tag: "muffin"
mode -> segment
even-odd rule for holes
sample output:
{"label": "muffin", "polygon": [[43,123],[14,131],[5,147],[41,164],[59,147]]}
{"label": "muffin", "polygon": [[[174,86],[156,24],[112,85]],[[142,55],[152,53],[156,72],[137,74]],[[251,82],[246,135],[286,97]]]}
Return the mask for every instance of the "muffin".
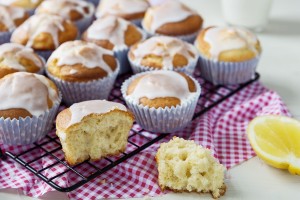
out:
{"label": "muffin", "polygon": [[0,45],[0,78],[4,77],[5,75],[17,72],[23,71],[33,73],[37,73],[42,74],[44,70],[44,67],[45,63],[43,59],[39,55],[35,54],[33,50],[31,48],[25,47],[19,44],[11,43],[8,43]]}
{"label": "muffin", "polygon": [[128,54],[128,58],[132,67],[134,73],[153,70],[171,70],[183,72],[187,73],[192,75],[196,66],[198,59],[198,53],[196,48],[192,45],[179,39],[171,37],[165,36],[155,36],[143,41],[138,43],[132,46]]}
{"label": "muffin", "polygon": [[122,94],[130,110],[134,113],[137,123],[146,130],[154,132],[169,133],[182,129],[187,126],[192,119],[198,99],[199,99],[201,89],[199,83],[194,79],[186,74],[172,71],[162,70],[157,71],[152,71],[140,73],[133,76],[124,82],[121,88]]}
{"label": "muffin", "polygon": [[218,198],[226,193],[226,186],[224,182],[224,173],[226,168],[221,164],[211,155],[211,151],[202,147],[191,140],[186,140],[176,137],[172,137],[174,138],[167,143],[162,143],[156,154],[156,159],[158,167],[158,182],[162,190],[169,189],[178,192],[191,192],[206,193],[210,192],[214,198]]}
{"label": "muffin", "polygon": [[65,19],[67,19],[71,21],[77,25],[78,29],[82,32],[90,25],[93,19],[94,7],[95,6],[91,3],[86,1],[76,0],[44,0],[36,10],[35,12],[36,14],[43,13],[52,14],[61,16]]}
{"label": "muffin", "polygon": [[94,21],[92,25],[86,30],[82,36],[82,39],[89,42],[92,42],[106,49],[112,50],[117,58],[119,59],[121,65],[120,74],[130,71],[130,67],[127,56],[129,47],[145,38],[145,34],[140,29],[130,22],[118,17],[109,15],[111,16],[104,16]]}
{"label": "muffin", "polygon": [[184,40],[188,42],[193,42],[202,26],[203,20],[200,15],[185,5],[176,0],[167,0],[160,4],[152,7],[148,9],[142,22],[142,27],[146,30],[149,35],[163,35],[176,37]]}
{"label": "muffin", "polygon": [[114,15],[125,19],[126,20],[133,22],[135,25],[139,26],[141,25],[141,21],[144,17],[145,13],[149,6],[149,3],[145,0],[101,0],[101,1],[98,6],[96,12],[96,17],[99,18],[105,15]]}
{"label": "muffin", "polygon": [[25,9],[31,14],[29,15],[33,15],[35,8],[44,0],[0,0],[0,4],[8,6],[20,7]]}
{"label": "muffin", "polygon": [[16,7],[0,5],[0,44],[2,44],[10,41],[10,38],[13,30],[24,22],[29,16],[29,15],[24,9]]}
{"label": "muffin", "polygon": [[220,84],[237,84],[246,82],[250,80],[254,77],[256,68],[261,54],[261,48],[259,40],[253,33],[246,29],[239,27],[208,27],[200,32],[195,43],[196,48],[198,49],[200,53],[199,64],[202,76],[207,80],[217,85]]}
{"label": "muffin", "polygon": [[51,53],[61,44],[67,41],[75,40],[77,36],[77,27],[69,20],[64,19],[60,16],[47,14],[40,14],[32,16],[14,31],[11,37],[11,42],[17,43],[33,48],[36,52],[47,60]]}
{"label": "muffin", "polygon": [[55,116],[61,100],[61,97],[57,88],[53,82],[41,75],[24,72],[18,72],[7,75],[0,80],[0,99],[1,103],[0,106],[0,139],[1,143],[11,145],[17,145],[30,144],[43,137],[51,130]]}
{"label": "muffin", "polygon": [[119,103],[111,102],[103,100],[91,100],[93,101],[88,101],[77,103],[59,113],[56,120],[57,134],[61,142],[66,161],[71,165],[75,165],[89,159],[95,161],[107,156],[113,156],[125,151],[127,143],[128,134],[133,124],[134,118],[132,114],[128,112],[125,106]]}
{"label": "muffin", "polygon": [[62,92],[64,102],[68,105],[86,100],[103,99],[107,99],[115,81],[119,70],[119,64],[117,60],[113,55],[113,52],[100,47],[95,44],[77,40],[64,43],[55,50],[48,60],[46,66],[46,73],[56,84]]}

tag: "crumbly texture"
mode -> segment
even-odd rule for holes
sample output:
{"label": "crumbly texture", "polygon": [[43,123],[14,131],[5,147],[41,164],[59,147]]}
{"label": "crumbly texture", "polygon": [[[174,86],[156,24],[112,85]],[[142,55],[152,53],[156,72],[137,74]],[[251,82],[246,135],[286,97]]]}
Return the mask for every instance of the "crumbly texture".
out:
{"label": "crumbly texture", "polygon": [[13,6],[22,7],[26,9],[33,9],[37,7],[43,0],[34,0],[36,1],[30,0],[18,0],[14,1],[11,5]]}
{"label": "crumbly texture", "polygon": [[[229,62],[240,62],[250,60],[256,57],[258,55],[255,53],[250,49],[246,47],[239,49],[235,49],[224,51],[219,54],[218,61]],[[204,40],[205,35],[206,31],[214,27],[209,27],[202,30],[197,37],[195,44],[196,48],[199,50],[202,55],[208,58],[211,58],[210,49],[211,47],[209,43]],[[255,48],[259,55],[261,52],[261,46],[259,41],[257,41],[256,45],[255,43]]]}
{"label": "crumbly texture", "polygon": [[[162,97],[158,98],[150,99],[146,97],[142,97],[141,99],[140,97],[139,103],[144,106],[149,106],[150,108],[154,107],[155,108],[163,108],[167,107],[171,108],[172,106],[176,107],[176,106],[181,104],[181,100],[175,97]],[[127,95],[129,95],[133,93],[136,87],[139,83],[139,81],[145,76],[140,76],[133,80],[129,85],[127,89]],[[185,78],[188,84],[189,90],[191,92],[196,92],[197,90],[196,85],[192,79],[190,77],[183,73],[177,72]]]}
{"label": "crumbly texture", "polygon": [[85,117],[79,123],[66,127],[71,118],[71,113],[69,109],[61,111],[57,117],[56,123],[57,129],[57,134],[61,141],[66,161],[71,165],[75,165],[89,159],[95,161],[107,156],[113,156],[125,151],[127,143],[128,134],[133,124],[134,119],[132,113],[119,110],[114,110],[104,114],[92,114]]}
{"label": "crumbly texture", "polygon": [[185,140],[181,138],[175,137],[167,143],[162,143],[156,154],[156,159],[158,166],[158,170],[159,174],[158,179],[159,185],[162,190],[169,189],[178,192],[191,192],[206,193],[210,192],[214,198],[218,198],[226,193],[226,187],[224,183],[224,175],[225,167],[222,165],[212,156],[210,151],[197,144],[191,140]]}
{"label": "crumbly texture", "polygon": [[[46,32],[40,32],[34,39],[33,43],[32,48],[36,50],[54,50],[55,48],[55,44],[51,34]],[[58,32],[58,38],[59,44],[61,44],[67,41],[71,41],[76,39],[78,30],[77,31],[77,27],[74,24],[69,21],[64,21],[63,24],[64,30]],[[22,32],[17,35],[14,34],[12,38],[11,37],[11,42],[17,43],[21,44],[25,46],[29,40],[30,36],[27,32]]]}
{"label": "crumbly texture", "polygon": [[[15,19],[14,22],[15,26],[17,27],[22,24],[25,20],[29,18],[29,14],[27,13],[25,13],[25,15],[23,17]],[[1,18],[0,21],[0,32],[5,32],[9,31],[9,28],[4,24],[6,23],[1,22]]]}
{"label": "crumbly texture", "polygon": [[[137,28],[133,25],[128,25],[128,27],[124,34],[125,36],[124,40],[125,44],[129,47],[138,42],[141,41],[143,36],[142,35]],[[109,40],[110,39],[103,40],[99,40],[88,38],[87,33],[87,31],[85,31],[82,36],[82,39],[85,41],[91,42],[96,44],[106,49],[113,50],[114,46]]]}

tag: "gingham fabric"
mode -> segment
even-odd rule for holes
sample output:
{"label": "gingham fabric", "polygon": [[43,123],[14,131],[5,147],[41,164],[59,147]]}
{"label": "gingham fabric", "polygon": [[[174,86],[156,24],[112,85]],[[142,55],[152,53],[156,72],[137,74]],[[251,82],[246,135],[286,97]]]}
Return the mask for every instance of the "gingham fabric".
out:
{"label": "gingham fabric", "polygon": [[[269,90],[262,86],[259,82],[255,82],[195,120],[184,130],[168,136],[159,142],[165,142],[170,140],[173,135],[177,135],[184,138],[194,140],[199,144],[212,150],[214,156],[223,164],[228,168],[232,167],[254,156],[255,155],[246,137],[245,130],[249,121],[259,115],[273,114],[278,115],[290,115],[286,107],[279,96],[274,92]],[[161,195],[162,193],[157,183],[157,171],[154,157],[159,144],[157,143],[98,177],[73,192],[68,193],[69,199],[80,199],[121,198],[152,196]],[[38,197],[54,189],[49,186],[31,173],[10,159],[0,161],[0,188],[19,188],[28,196]],[[76,177],[70,173],[57,180],[61,186],[66,186],[73,181],[76,181]],[[37,169],[42,168],[54,162],[51,157],[46,156],[37,163],[32,163]],[[49,177],[67,169],[62,165],[42,172]],[[14,148],[1,145],[2,149],[16,152],[24,150],[29,147],[24,147]],[[87,174],[91,171],[91,167],[87,165],[82,165],[80,170]],[[42,151],[32,152],[32,156],[42,155]],[[143,138],[136,138],[136,143],[142,142]],[[57,154],[58,157],[64,157],[60,150]],[[95,164],[102,165],[106,161],[102,160]],[[126,151],[131,151],[133,147],[129,145]],[[26,161],[32,158],[24,158]],[[55,146],[48,147],[55,149]]]}

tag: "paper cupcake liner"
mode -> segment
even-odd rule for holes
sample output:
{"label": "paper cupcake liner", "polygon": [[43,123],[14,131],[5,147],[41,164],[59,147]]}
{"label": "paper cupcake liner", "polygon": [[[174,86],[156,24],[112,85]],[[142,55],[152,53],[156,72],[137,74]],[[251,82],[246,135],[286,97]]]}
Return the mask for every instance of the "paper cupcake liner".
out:
{"label": "paper cupcake liner", "polygon": [[80,33],[80,34],[84,32],[91,24],[94,18],[93,14],[94,12],[95,11],[91,12],[90,16],[88,16],[79,20],[74,22],[78,28],[78,29]]}
{"label": "paper cupcake liner", "polygon": [[101,0],[87,0],[92,3],[93,3],[95,7],[97,7],[100,1]]}
{"label": "paper cupcake liner", "polygon": [[199,60],[199,64],[201,75],[203,78],[211,82],[215,85],[219,85],[236,84],[244,83],[250,80],[254,77],[257,65],[259,61],[259,56],[253,59],[247,61],[241,62],[220,62],[205,58],[204,56],[200,55]]}
{"label": "paper cupcake liner", "polygon": [[131,69],[127,56],[129,49],[128,47],[123,47],[125,48],[121,49],[114,50],[114,55],[119,61],[120,65],[120,69],[119,74],[124,74],[130,71]]}
{"label": "paper cupcake liner", "polygon": [[55,50],[35,50],[35,54],[36,52],[37,54],[45,59],[46,62],[50,56],[53,52]]}
{"label": "paper cupcake liner", "polygon": [[5,43],[9,43],[10,41],[10,37],[11,39],[12,32],[0,32],[0,45]]}
{"label": "paper cupcake liner", "polygon": [[30,17],[31,16],[35,14],[35,10],[37,9],[33,8],[35,9],[30,9],[26,10]]}
{"label": "paper cupcake liner", "polygon": [[119,62],[117,68],[112,74],[111,74],[101,79],[87,82],[70,82],[64,81],[53,76],[48,72],[46,67],[46,73],[49,78],[53,81],[55,82],[55,83],[62,93],[63,97],[63,102],[67,105],[69,106],[75,103],[81,102],[83,101],[101,99],[107,99],[112,89],[120,69],[119,64]]}
{"label": "paper cupcake liner", "polygon": [[45,136],[53,127],[53,123],[57,113],[57,111],[61,102],[62,96],[63,95],[59,94],[59,99],[53,106],[50,110],[45,112],[43,115],[23,118],[16,119],[12,119],[8,118],[9,119],[0,118],[0,143],[11,145],[26,145],[31,144],[37,141]]}
{"label": "paper cupcake liner", "polygon": [[142,19],[133,19],[135,20],[131,20],[129,21],[140,28],[142,28]]}
{"label": "paper cupcake liner", "polygon": [[193,117],[195,110],[201,91],[200,85],[194,78],[190,77],[196,83],[197,92],[192,93],[190,97],[179,105],[175,107],[167,108],[151,108],[138,104],[132,99],[126,95],[127,88],[132,81],[140,76],[141,76],[146,74],[150,72],[145,72],[133,76],[125,81],[121,87],[121,91],[124,98],[129,109],[134,113],[137,123],[146,130],[153,132],[166,133],[171,133],[182,129],[186,127],[191,121]]}
{"label": "paper cupcake liner", "polygon": [[[143,72],[149,71],[162,70],[160,69],[148,66],[145,66],[141,65],[135,61],[132,60],[128,54],[128,59],[132,69],[133,73],[136,74]],[[181,72],[185,73],[189,75],[193,75],[194,72],[197,65],[198,59],[198,55],[197,58],[196,58],[189,63],[189,64],[183,67],[173,68],[174,71]],[[165,70],[167,69],[162,69]]]}

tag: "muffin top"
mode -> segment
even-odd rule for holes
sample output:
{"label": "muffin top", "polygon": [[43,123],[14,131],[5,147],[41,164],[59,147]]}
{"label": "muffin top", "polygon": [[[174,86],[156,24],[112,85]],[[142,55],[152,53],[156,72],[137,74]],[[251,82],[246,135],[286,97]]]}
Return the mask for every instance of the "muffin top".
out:
{"label": "muffin top", "polygon": [[71,82],[85,82],[102,78],[107,76],[115,71],[117,67],[117,59],[113,56],[113,52],[105,49],[95,44],[83,41],[75,40],[77,41],[70,41],[63,44],[53,52],[47,62],[47,69],[50,74],[60,79]]}
{"label": "muffin top", "polygon": [[45,77],[41,75],[24,72],[18,72],[16,73],[10,74],[1,79],[0,80],[0,103],[0,117],[9,118],[14,119],[12,118],[27,117],[38,116],[51,109],[53,105],[59,101],[58,91],[54,83]]}
{"label": "muffin top", "polygon": [[202,55],[210,59],[227,62],[237,62],[249,60],[258,56],[261,52],[261,47],[258,39],[256,35],[246,29],[239,27],[208,27],[200,32],[195,43],[197,48]]}
{"label": "muffin top", "polygon": [[189,64],[192,62],[196,62],[198,55],[196,48],[192,45],[179,39],[171,37],[165,36],[156,36],[150,38],[135,45],[130,49],[129,56],[132,62],[138,63],[140,65],[153,68],[170,70],[187,66]]}
{"label": "muffin top", "polygon": [[10,6],[6,6],[0,5],[0,32],[5,32],[12,31],[26,20],[29,16],[29,14],[22,8],[14,7]]}
{"label": "muffin top", "polygon": [[114,16],[104,16],[93,22],[93,23],[86,31],[83,35],[83,40],[92,42],[102,47],[110,50],[114,50],[127,48],[132,45],[139,41],[143,38],[142,32],[134,25],[128,21],[118,17]]}
{"label": "muffin top", "polygon": [[0,4],[4,5],[8,5],[20,7],[27,9],[33,9],[37,7],[43,0],[0,0]]}
{"label": "muffin top", "polygon": [[94,10],[94,8],[93,4],[85,1],[71,0],[44,0],[39,6],[36,10],[35,12],[38,13],[45,13],[59,15],[66,19],[68,19],[72,21],[76,21],[84,18],[89,17],[93,14]]}
{"label": "muffin top", "polygon": [[98,18],[103,16],[104,15],[114,15],[125,19],[128,20],[142,19],[143,18],[146,11],[149,6],[149,3],[145,0],[101,0],[100,4],[98,6],[96,13],[96,17]]}
{"label": "muffin top", "polygon": [[80,122],[85,117],[94,114],[100,115],[103,114],[108,113],[114,110],[127,111],[127,108],[122,104],[114,102],[103,100],[89,100],[91,101],[86,101],[74,104],[67,109],[63,110],[57,117],[57,128],[60,129],[66,129],[71,126]]}
{"label": "muffin top", "polygon": [[40,72],[43,68],[45,63],[44,62],[31,48],[25,47],[22,45],[14,43],[8,43],[0,45],[0,78],[8,74],[20,71],[24,71],[34,73]]}
{"label": "muffin top", "polygon": [[148,72],[136,77],[128,86],[126,93],[128,99],[132,100],[134,103],[139,104],[146,106],[157,108],[162,108],[175,106],[179,105],[190,97],[192,93],[196,92],[197,88],[195,82],[188,76],[182,73],[171,71],[159,70],[161,71],[154,71]]}
{"label": "muffin top", "polygon": [[77,28],[71,21],[67,20],[60,16],[47,14],[41,14],[33,15],[21,25],[14,31],[11,37],[11,42],[19,43],[37,50],[53,50],[61,44],[66,41],[73,40],[77,37]]}
{"label": "muffin top", "polygon": [[156,33],[166,35],[174,36],[183,35],[187,35],[195,33],[200,30],[201,26],[202,26],[203,20],[197,13],[183,4],[176,0],[168,0],[158,5],[149,8],[146,13],[142,23],[144,29],[152,34]]}

